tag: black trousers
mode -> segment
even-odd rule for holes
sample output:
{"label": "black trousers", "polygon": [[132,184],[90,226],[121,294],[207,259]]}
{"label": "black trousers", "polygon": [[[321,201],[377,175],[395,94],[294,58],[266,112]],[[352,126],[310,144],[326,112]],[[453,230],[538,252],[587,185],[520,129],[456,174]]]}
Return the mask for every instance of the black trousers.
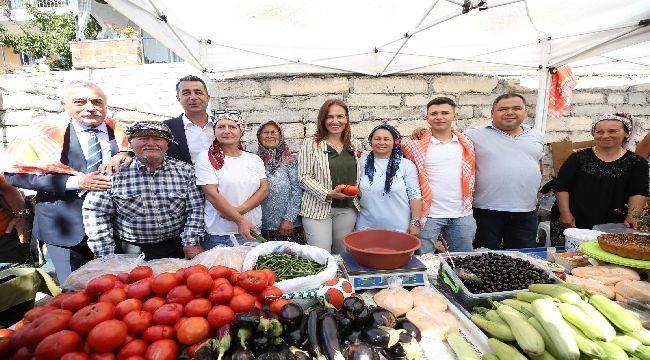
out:
{"label": "black trousers", "polygon": [[538,216],[537,211],[525,212],[509,212],[475,208],[474,207],[473,212],[477,225],[475,244],[475,248],[480,247],[486,247],[493,250],[535,247],[537,239]]}
{"label": "black trousers", "polygon": [[166,258],[183,258],[184,256],[182,244],[180,237],[170,239],[161,241],[161,242],[149,244],[136,244],[124,241],[119,242],[121,248],[119,252],[125,254],[137,254],[144,253],[146,261],[155,259]]}

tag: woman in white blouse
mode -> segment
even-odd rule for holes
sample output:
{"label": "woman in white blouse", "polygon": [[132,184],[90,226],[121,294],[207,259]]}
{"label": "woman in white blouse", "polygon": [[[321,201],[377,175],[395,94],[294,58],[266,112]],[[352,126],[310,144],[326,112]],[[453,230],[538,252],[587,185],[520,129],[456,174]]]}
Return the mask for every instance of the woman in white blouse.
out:
{"label": "woman in white blouse", "polygon": [[214,123],[215,139],[211,147],[206,151],[199,154],[195,167],[197,182],[204,192],[206,197],[205,210],[205,226],[209,237],[205,239],[202,245],[204,249],[208,250],[216,246],[232,246],[248,240],[252,240],[251,231],[258,231],[261,225],[262,216],[261,203],[268,194],[268,186],[264,164],[258,155],[244,151],[241,144],[241,139],[245,126],[243,120],[238,111],[230,110],[217,111]]}

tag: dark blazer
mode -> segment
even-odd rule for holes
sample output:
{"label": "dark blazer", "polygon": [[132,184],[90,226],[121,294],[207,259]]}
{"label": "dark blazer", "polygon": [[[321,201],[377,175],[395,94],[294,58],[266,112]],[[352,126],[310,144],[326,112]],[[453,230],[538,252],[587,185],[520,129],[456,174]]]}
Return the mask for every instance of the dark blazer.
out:
{"label": "dark blazer", "polygon": [[[5,176],[8,182],[17,187],[38,191],[35,198],[33,233],[34,237],[46,243],[58,246],[69,247],[75,246],[84,240],[85,236],[82,218],[82,210],[83,198],[79,197],[77,191],[66,191],[65,185],[70,175],[52,174],[41,175],[6,173]],[[78,138],[70,123],[65,134],[61,159],[61,163],[65,164],[78,171],[85,172],[87,164]],[[115,155],[119,149],[113,130],[108,127],[108,133],[111,149],[111,154]]]}
{"label": "dark blazer", "polygon": [[179,115],[181,116],[163,121],[170,129],[176,143],[170,143],[166,155],[189,164],[194,165],[192,161],[187,142],[183,120],[183,114]]}

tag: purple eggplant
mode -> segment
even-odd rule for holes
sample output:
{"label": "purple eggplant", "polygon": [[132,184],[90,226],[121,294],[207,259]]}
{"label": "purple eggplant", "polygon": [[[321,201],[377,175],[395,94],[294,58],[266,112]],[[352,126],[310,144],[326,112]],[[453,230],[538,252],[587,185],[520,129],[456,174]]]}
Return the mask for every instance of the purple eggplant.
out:
{"label": "purple eggplant", "polygon": [[384,309],[380,307],[374,307],[370,312],[370,326],[375,327],[379,326],[383,326],[391,328],[395,327],[397,321],[395,316],[388,310]]}
{"label": "purple eggplant", "polygon": [[349,360],[379,360],[379,355],[375,349],[367,344],[363,343],[356,343],[356,344],[349,346],[346,359]]}
{"label": "purple eggplant", "polygon": [[417,341],[421,341],[421,333],[419,329],[413,323],[408,320],[404,318],[405,319],[398,320],[395,329],[403,329],[409,334]]}
{"label": "purple eggplant", "polygon": [[335,315],[326,312],[322,317],[319,323],[319,338],[321,347],[325,353],[325,357],[329,360],[344,360],[343,351],[342,353],[339,334],[338,330],[338,326]]}

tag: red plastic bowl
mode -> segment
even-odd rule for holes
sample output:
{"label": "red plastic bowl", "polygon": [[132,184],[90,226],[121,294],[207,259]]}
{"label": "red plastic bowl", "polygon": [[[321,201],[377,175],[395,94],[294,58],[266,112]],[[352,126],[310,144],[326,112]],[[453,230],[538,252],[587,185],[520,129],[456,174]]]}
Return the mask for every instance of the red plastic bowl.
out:
{"label": "red plastic bowl", "polygon": [[405,233],[388,230],[363,230],[350,233],[343,238],[343,242],[354,260],[360,264],[368,267],[385,270],[396,269],[402,267],[410,260],[414,253],[421,245],[420,240],[415,236]]}

